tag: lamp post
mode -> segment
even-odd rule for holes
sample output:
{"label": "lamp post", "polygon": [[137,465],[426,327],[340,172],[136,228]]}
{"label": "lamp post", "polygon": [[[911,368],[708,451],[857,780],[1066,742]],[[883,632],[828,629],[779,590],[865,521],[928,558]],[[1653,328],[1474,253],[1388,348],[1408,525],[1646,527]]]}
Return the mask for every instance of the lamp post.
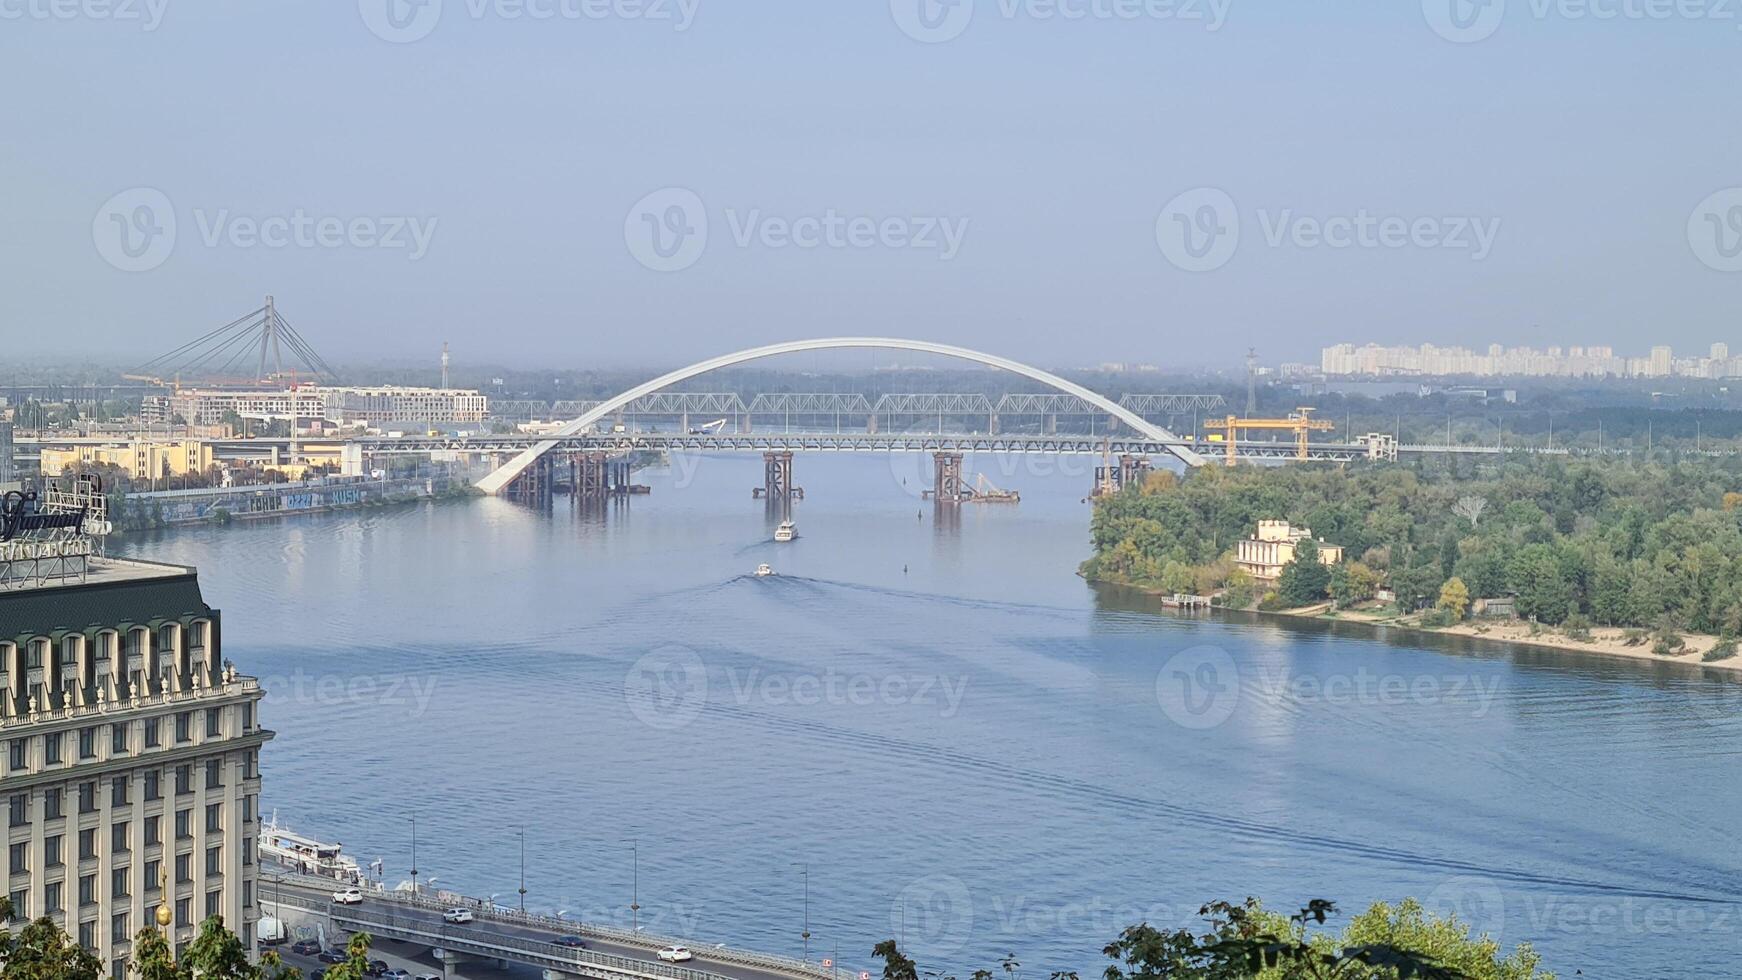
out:
{"label": "lamp post", "polygon": [[518,890],[520,911],[524,916],[525,910],[525,897],[527,893],[525,877],[525,832],[523,827],[520,831],[520,885]]}
{"label": "lamp post", "polygon": [[801,934],[804,946],[804,961],[808,963],[809,955],[808,943],[811,936],[808,924],[808,863],[802,863],[794,862],[792,866],[800,868],[803,882],[803,930]]}
{"label": "lamp post", "polygon": [[632,903],[630,907],[632,914],[632,931],[639,932],[638,913],[640,907],[638,903],[638,838],[630,838],[624,840],[631,844],[632,856]]}
{"label": "lamp post", "polygon": [[417,878],[418,874],[416,858],[416,819],[414,814],[411,818],[411,864],[410,871],[412,883],[412,892],[414,900],[418,895]]}

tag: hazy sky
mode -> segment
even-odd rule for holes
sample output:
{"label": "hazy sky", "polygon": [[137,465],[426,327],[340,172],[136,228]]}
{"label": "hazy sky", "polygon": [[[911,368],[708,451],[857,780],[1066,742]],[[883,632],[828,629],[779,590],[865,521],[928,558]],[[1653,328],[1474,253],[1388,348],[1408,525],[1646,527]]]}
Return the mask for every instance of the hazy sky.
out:
{"label": "hazy sky", "polygon": [[1268,360],[1310,359],[1332,341],[1609,343],[1626,352],[1742,339],[1742,0],[1339,0],[639,0],[0,0],[0,84],[4,84],[0,337],[12,351],[94,350],[143,360],[276,297],[281,310],[329,360],[431,357],[449,339],[459,361],[663,366],[772,340],[871,332],[957,343],[1055,366],[1118,360],[1224,365],[1253,343]]}

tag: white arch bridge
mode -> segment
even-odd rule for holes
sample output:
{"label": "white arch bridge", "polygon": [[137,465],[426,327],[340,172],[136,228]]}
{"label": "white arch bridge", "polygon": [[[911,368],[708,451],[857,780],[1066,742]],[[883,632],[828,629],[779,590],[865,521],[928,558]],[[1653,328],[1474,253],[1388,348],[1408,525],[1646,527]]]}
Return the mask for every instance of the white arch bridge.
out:
{"label": "white arch bridge", "polygon": [[709,372],[768,357],[821,350],[880,349],[936,354],[1009,371],[1085,402],[1128,426],[1146,442],[1160,447],[1189,466],[1199,466],[1207,462],[1185,440],[1099,393],[1037,368],[1016,361],[962,347],[908,339],[869,337],[845,337],[786,342],[721,355],[668,373],[601,402],[525,450],[478,482],[476,487],[490,494],[500,494],[542,457],[560,448],[572,437],[586,433],[599,422],[645,396]]}

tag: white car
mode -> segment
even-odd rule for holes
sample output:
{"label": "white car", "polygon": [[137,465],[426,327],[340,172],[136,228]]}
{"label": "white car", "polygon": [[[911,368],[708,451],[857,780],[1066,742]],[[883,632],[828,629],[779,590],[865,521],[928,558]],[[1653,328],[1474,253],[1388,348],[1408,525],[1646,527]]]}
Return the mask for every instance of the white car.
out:
{"label": "white car", "polygon": [[693,959],[693,954],[684,946],[673,945],[659,950],[657,954],[659,959],[669,962],[683,962]]}
{"label": "white car", "polygon": [[331,898],[333,903],[345,905],[361,904],[363,900],[363,895],[360,889],[352,887],[333,892]]}
{"label": "white car", "polygon": [[442,917],[446,923],[455,924],[472,923],[476,918],[471,910],[460,907],[456,907],[445,910]]}

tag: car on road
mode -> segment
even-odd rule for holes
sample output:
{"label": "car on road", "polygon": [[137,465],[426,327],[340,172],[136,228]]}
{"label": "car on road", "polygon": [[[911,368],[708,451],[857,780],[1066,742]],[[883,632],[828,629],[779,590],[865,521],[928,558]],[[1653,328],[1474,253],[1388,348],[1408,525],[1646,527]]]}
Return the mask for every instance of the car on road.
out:
{"label": "car on road", "polygon": [[444,921],[451,924],[463,924],[475,921],[475,916],[471,910],[461,907],[454,907],[446,910],[443,914]]}
{"label": "car on road", "polygon": [[693,953],[685,947],[680,945],[666,947],[658,951],[657,955],[660,960],[671,962],[684,962],[693,959]]}
{"label": "car on road", "polygon": [[424,973],[416,976],[413,980],[443,980],[441,975],[433,973]]}
{"label": "car on road", "polygon": [[378,975],[385,980],[411,980],[411,975],[408,971],[401,969],[389,969]]}
{"label": "car on road", "polygon": [[387,977],[393,972],[388,963],[382,960],[377,959],[369,961],[368,966],[365,972],[368,976],[380,978]]}
{"label": "car on road", "polygon": [[360,889],[354,887],[339,890],[332,893],[331,899],[333,903],[349,905],[361,904],[363,900],[363,895]]}
{"label": "car on road", "polygon": [[346,962],[348,955],[346,950],[334,948],[323,950],[316,957],[319,962],[330,964],[338,964]]}
{"label": "car on road", "polygon": [[556,945],[573,948],[586,949],[588,944],[580,937],[573,935],[566,935],[560,937],[554,941]]}
{"label": "car on road", "polygon": [[291,948],[291,952],[298,955],[309,956],[318,955],[321,951],[321,947],[318,941],[310,939],[306,939],[297,941]]}

